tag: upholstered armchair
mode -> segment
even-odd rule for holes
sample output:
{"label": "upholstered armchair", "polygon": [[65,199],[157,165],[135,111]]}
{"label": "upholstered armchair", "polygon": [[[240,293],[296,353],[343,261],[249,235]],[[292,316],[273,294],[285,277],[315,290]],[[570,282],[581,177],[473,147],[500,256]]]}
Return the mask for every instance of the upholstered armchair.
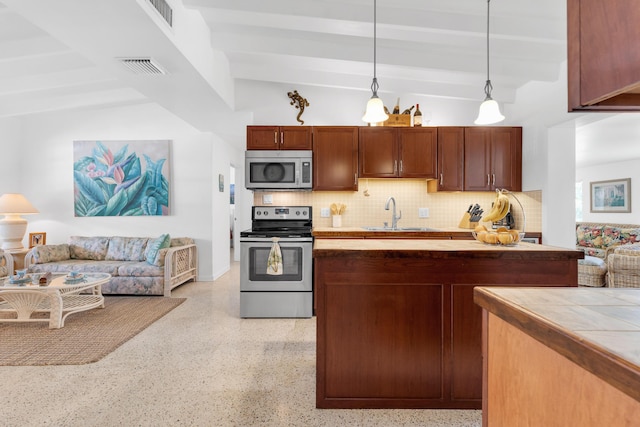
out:
{"label": "upholstered armchair", "polygon": [[625,287],[640,288],[640,244],[635,244],[616,247],[614,251],[607,259],[608,276],[607,279],[608,287],[617,288]]}
{"label": "upholstered armchair", "polygon": [[13,258],[11,254],[0,249],[0,278],[3,278],[13,274],[14,265]]}

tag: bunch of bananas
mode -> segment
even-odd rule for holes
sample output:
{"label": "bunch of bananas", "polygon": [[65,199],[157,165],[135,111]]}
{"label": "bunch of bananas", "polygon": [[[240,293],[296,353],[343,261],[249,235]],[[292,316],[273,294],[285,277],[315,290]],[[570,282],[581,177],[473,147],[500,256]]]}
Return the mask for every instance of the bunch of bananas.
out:
{"label": "bunch of bananas", "polygon": [[498,221],[504,218],[508,213],[510,208],[510,204],[509,197],[504,193],[499,191],[497,194],[496,199],[492,206],[491,210],[485,215],[481,219],[482,221],[493,222]]}

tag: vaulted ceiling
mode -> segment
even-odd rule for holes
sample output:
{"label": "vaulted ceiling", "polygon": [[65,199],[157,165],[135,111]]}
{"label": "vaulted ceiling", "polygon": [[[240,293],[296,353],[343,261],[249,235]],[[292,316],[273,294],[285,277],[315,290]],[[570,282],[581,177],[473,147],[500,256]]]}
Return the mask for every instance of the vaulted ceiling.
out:
{"label": "vaulted ceiling", "polygon": [[[152,5],[163,0],[0,0],[0,117],[16,117],[62,110],[96,108],[154,102],[176,113],[201,130],[211,130],[213,116],[221,123],[233,122],[234,84],[250,81],[326,87],[368,91],[373,73],[373,0],[166,0],[173,10],[172,27],[163,20]],[[377,0],[377,72],[381,93],[423,95],[465,100],[481,100],[486,76],[486,0]],[[491,77],[494,97],[502,103],[514,102],[517,89],[529,81],[557,81],[566,54],[566,4],[557,0],[495,0],[491,2]],[[123,66],[117,58],[150,57],[168,73],[164,75],[137,74]]]}

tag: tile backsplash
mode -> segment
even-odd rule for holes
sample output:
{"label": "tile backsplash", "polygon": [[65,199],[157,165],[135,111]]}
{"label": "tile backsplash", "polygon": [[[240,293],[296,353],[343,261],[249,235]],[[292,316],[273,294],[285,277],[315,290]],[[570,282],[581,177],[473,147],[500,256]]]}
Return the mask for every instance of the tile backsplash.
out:
{"label": "tile backsplash", "polygon": [[[421,227],[444,228],[457,227],[460,221],[470,204],[478,204],[487,212],[495,198],[495,192],[449,192],[427,193],[427,181],[420,179],[360,179],[358,192],[331,192],[325,191],[303,192],[254,192],[254,205],[258,206],[263,205],[263,195],[272,195],[272,205],[308,205],[313,206],[313,226],[318,227],[331,227],[331,218],[321,218],[321,208],[328,208],[333,203],[342,203],[346,205],[346,210],[342,217],[342,227],[382,226],[385,221],[391,224],[391,212],[384,209],[386,200],[391,196],[395,198],[397,212],[402,211],[402,219],[397,222],[401,227]],[[537,232],[541,231],[541,211],[542,195],[540,191],[514,193],[524,208],[526,223],[526,231]],[[514,215],[517,229],[521,229],[523,220],[522,211],[513,197],[510,197],[513,206],[511,211]],[[419,208],[429,208],[429,218],[418,218]]]}

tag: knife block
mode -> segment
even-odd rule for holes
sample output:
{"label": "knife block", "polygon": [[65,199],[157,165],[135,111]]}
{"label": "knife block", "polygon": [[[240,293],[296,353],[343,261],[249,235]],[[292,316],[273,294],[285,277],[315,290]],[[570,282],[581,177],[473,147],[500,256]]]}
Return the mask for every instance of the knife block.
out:
{"label": "knife block", "polygon": [[475,228],[478,224],[478,222],[471,222],[470,220],[470,216],[469,212],[465,212],[458,226],[460,228],[471,229],[475,229]]}

